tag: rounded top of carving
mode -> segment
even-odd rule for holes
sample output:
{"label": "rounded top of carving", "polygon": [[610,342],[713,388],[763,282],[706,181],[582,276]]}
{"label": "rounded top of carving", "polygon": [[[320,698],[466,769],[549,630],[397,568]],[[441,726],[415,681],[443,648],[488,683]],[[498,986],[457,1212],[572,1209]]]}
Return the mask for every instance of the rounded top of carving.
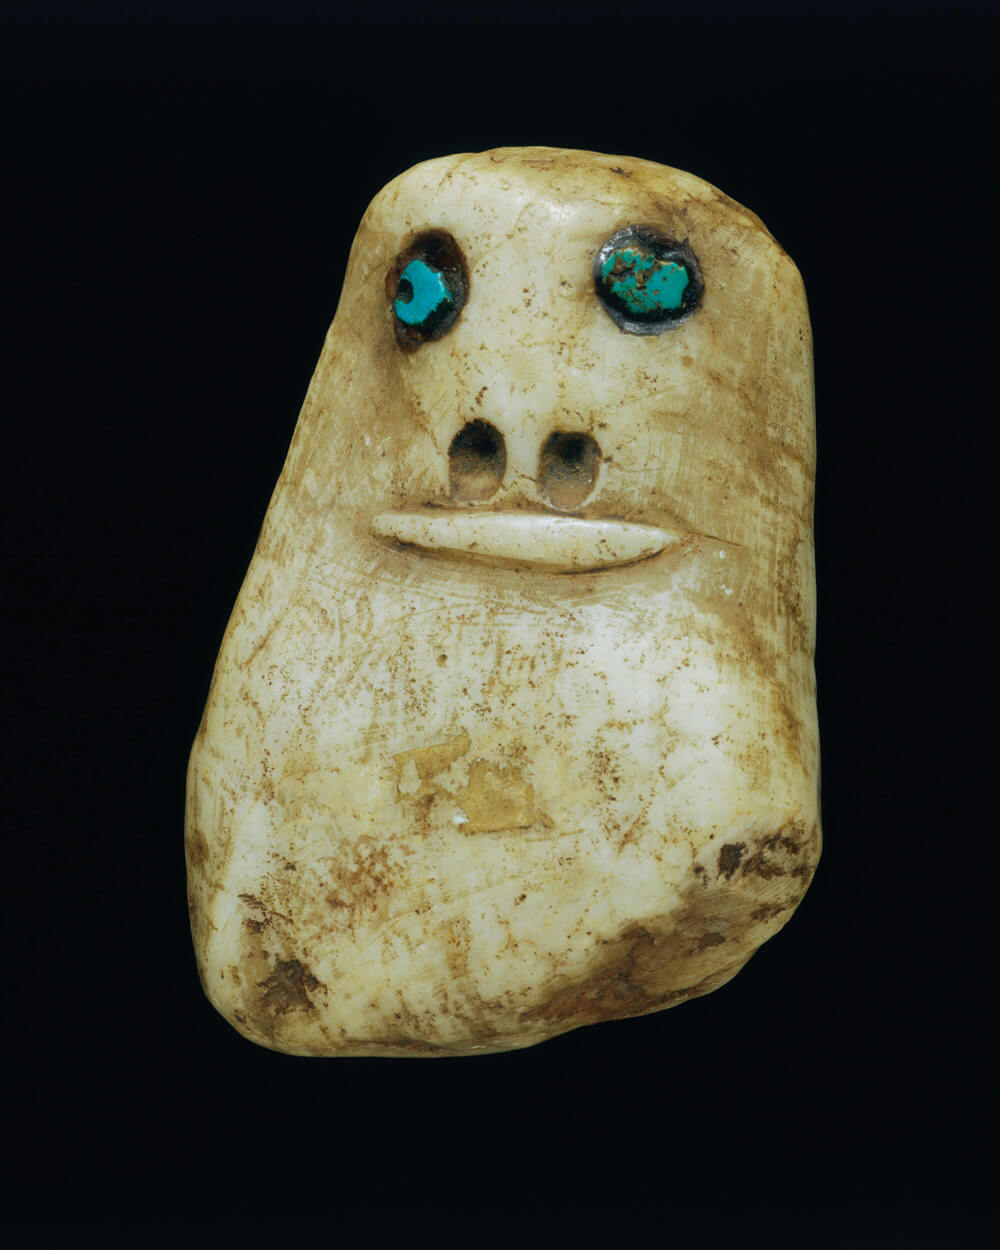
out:
{"label": "rounded top of carving", "polygon": [[[380,222],[407,220],[418,231],[422,216],[431,206],[441,214],[441,225],[448,230],[447,219],[458,227],[502,225],[501,236],[512,237],[527,226],[548,222],[557,235],[599,222],[614,223],[615,227],[645,226],[662,229],[670,220],[683,222],[684,209],[694,205],[710,207],[718,220],[742,225],[768,247],[785,254],[759,217],[705,180],[684,171],[644,159],[549,147],[513,147],[434,158],[416,165],[393,179],[373,200],[367,213]],[[518,220],[517,213],[526,213],[526,219]]]}

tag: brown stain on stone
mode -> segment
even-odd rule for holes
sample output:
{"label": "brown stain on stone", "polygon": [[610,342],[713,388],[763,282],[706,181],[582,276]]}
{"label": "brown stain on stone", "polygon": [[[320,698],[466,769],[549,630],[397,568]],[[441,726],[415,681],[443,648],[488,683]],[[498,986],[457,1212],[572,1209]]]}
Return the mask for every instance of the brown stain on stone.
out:
{"label": "brown stain on stone", "polygon": [[767,921],[775,918],[791,908],[794,904],[789,903],[787,904],[766,904],[756,908],[751,913],[751,919],[758,921]]}
{"label": "brown stain on stone", "polygon": [[[601,942],[604,958],[596,970],[561,986],[542,1003],[524,1014],[524,1019],[571,1028],[603,1020],[650,1013],[706,993],[725,980],[745,962],[754,948],[742,942],[747,901],[734,891],[719,890],[703,897],[690,897],[675,915],[627,926],[618,937]],[[715,950],[732,939],[732,957],[722,964]]]}
{"label": "brown stain on stone", "polygon": [[774,832],[742,842],[725,844],[720,848],[717,859],[718,874],[729,882],[737,874],[741,880],[757,878],[763,881],[770,881],[781,877],[804,878],[811,875],[819,856],[820,836],[818,827],[793,822]]}
{"label": "brown stain on stone", "polygon": [[750,876],[755,875],[766,880],[784,875],[786,871],[785,867],[770,860],[762,850],[747,858],[742,867],[743,876]]}
{"label": "brown stain on stone", "polygon": [[247,893],[241,893],[238,897],[247,907],[259,914],[245,916],[243,920],[243,927],[248,933],[257,935],[263,932],[271,923],[271,917],[266,905],[255,896]]}
{"label": "brown stain on stone", "polygon": [[[819,857],[820,845],[820,836],[818,828],[798,823],[792,823],[757,840],[752,847],[752,852],[740,865],[741,877],[746,878],[758,878],[763,881],[771,881],[785,876],[803,883],[811,876]],[[803,893],[806,885],[802,884],[796,887],[799,894]]]}
{"label": "brown stain on stone", "polygon": [[720,874],[724,875],[727,880],[731,879],[735,871],[739,868],[745,847],[744,843],[725,844],[719,851],[718,860],[718,867]]}
{"label": "brown stain on stone", "polygon": [[781,830],[762,839],[761,845],[764,850],[771,851],[777,848],[782,850],[789,854],[798,855],[802,853],[804,848],[805,830],[798,826],[794,826],[789,830]]}
{"label": "brown stain on stone", "polygon": [[246,1037],[259,1044],[292,1053],[307,1054],[324,1054],[322,1022],[314,998],[324,987],[303,959],[293,954],[276,954],[263,948],[259,937],[249,936],[241,963],[242,977],[233,983],[238,996],[225,1013]]}
{"label": "brown stain on stone", "polygon": [[209,852],[208,843],[201,829],[192,823],[188,831],[186,841],[186,849],[188,861],[191,870],[201,870],[208,860]]}
{"label": "brown stain on stone", "polygon": [[276,909],[273,905],[252,894],[244,892],[239,894],[238,898],[243,902],[248,910],[257,914],[244,916],[243,924],[246,931],[254,935],[259,934],[270,927],[276,921],[283,921],[287,926],[290,922],[289,917]]}
{"label": "brown stain on stone", "polygon": [[315,1009],[308,993],[321,987],[319,980],[297,959],[277,959],[268,978],[259,983],[260,995],[260,1007],[271,1016],[279,1016],[291,1011],[300,1010],[311,1011]]}
{"label": "brown stain on stone", "polygon": [[644,926],[636,925],[624,930],[619,939],[607,944],[612,953],[610,959],[597,972],[559,989],[540,1005],[522,1014],[525,1023],[537,1022],[566,1029],[610,1019],[640,1015],[668,1007],[707,991],[713,975],[692,982],[679,975],[675,981],[658,966],[664,955],[663,938]]}
{"label": "brown stain on stone", "polygon": [[326,902],[338,915],[338,919],[349,927],[356,923],[362,915],[377,915],[381,913],[391,892],[394,876],[389,847],[384,843],[370,836],[363,836],[350,846],[349,856],[335,861],[328,870],[332,887],[326,895]]}
{"label": "brown stain on stone", "polygon": [[275,905],[271,892],[272,881],[264,879],[257,894],[243,893],[238,896],[244,907],[242,950],[237,964],[228,968],[229,1006],[223,1011],[249,1039],[268,1047],[298,1053],[325,1053],[324,1031],[315,999],[325,988],[310,966],[311,948],[297,940],[294,921]]}
{"label": "brown stain on stone", "polygon": [[418,1040],[401,1035],[386,1035],[373,1042],[361,1043],[345,1048],[345,1053],[355,1052],[361,1055],[409,1056],[422,1057],[448,1057],[465,1053],[461,1047],[452,1047]]}
{"label": "brown stain on stone", "polygon": [[683,906],[666,918],[651,919],[624,928],[618,937],[601,942],[603,957],[594,970],[560,984],[544,1000],[521,1016],[526,1023],[538,1022],[561,1031],[607,1019],[646,1014],[709,992],[733,976],[767,937],[772,936],[800,900],[819,853],[819,833],[816,827],[793,823],[762,837],[721,847],[718,858],[718,876],[692,873],[691,887]]}
{"label": "brown stain on stone", "polygon": [[447,935],[444,953],[449,974],[453,983],[464,988],[464,983],[469,979],[469,950],[471,942],[471,923],[467,917],[460,916],[452,919],[442,931]]}

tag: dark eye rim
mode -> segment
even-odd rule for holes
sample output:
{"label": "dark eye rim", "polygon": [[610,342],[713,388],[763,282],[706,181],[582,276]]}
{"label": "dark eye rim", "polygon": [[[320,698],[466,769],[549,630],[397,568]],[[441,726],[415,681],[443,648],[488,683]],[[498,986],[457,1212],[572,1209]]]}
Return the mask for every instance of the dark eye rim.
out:
{"label": "dark eye rim", "polygon": [[[686,238],[683,242],[675,240],[656,227],[647,225],[630,225],[614,232],[599,249],[594,259],[593,274],[595,291],[607,313],[623,332],[638,335],[656,335],[674,327],[686,320],[700,307],[704,291],[704,282],[700,265]],[[611,252],[630,244],[652,254],[660,261],[674,261],[685,266],[689,280],[679,309],[647,314],[637,314],[607,290],[602,273],[603,264]]]}
{"label": "dark eye rim", "polygon": [[[405,349],[412,349],[423,343],[441,338],[457,321],[468,298],[469,285],[468,268],[460,246],[451,234],[442,229],[430,228],[417,233],[399,253],[386,276],[385,284],[389,310],[394,326],[398,344]],[[443,276],[451,298],[450,306],[436,310],[419,325],[408,325],[395,314],[395,302],[398,296],[401,275],[408,265],[415,259],[422,260]]]}

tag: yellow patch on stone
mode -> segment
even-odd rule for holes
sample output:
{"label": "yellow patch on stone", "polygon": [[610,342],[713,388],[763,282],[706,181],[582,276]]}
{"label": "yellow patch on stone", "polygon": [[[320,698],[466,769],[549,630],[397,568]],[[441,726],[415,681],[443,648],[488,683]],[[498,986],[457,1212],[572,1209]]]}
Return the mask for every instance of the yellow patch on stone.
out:
{"label": "yellow patch on stone", "polygon": [[[459,810],[459,818],[454,823],[464,834],[530,827],[535,823],[534,790],[514,764],[496,764],[480,758],[467,762],[468,781],[463,785],[456,784],[453,767],[469,750],[471,744],[467,732],[441,743],[400,753],[394,757],[398,792],[408,800],[441,798],[454,802]],[[452,772],[451,778],[441,775]]]}
{"label": "yellow patch on stone", "polygon": [[528,828],[535,822],[534,791],[515,766],[497,766],[480,759],[470,764],[468,785],[451,796],[469,819],[460,826],[465,833],[485,832],[515,828]]}
{"label": "yellow patch on stone", "polygon": [[440,788],[432,783],[433,778],[448,768],[468,752],[470,745],[468,734],[464,732],[458,736],[441,743],[400,753],[394,757],[397,773],[397,787],[401,793],[414,798],[428,797],[440,793]]}

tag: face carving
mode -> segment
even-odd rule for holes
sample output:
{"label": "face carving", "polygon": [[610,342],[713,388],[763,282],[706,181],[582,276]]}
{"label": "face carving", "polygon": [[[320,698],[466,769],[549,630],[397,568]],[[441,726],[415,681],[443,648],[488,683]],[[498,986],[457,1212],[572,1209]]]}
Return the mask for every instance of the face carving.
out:
{"label": "face carving", "polygon": [[815,606],[811,532],[814,449],[810,328],[799,272],[756,217],[698,178],[645,161],[539,147],[442,158],[411,169],[377,195],[357,232],[341,297],[216,668],[188,773],[187,846],[193,934],[203,983],[213,1004],[249,1039],[299,1055],[464,1055],[526,1046],[583,1024],[662,1009],[723,985],[786,920],[806,889],[819,855],[818,754],[813,667]]}

